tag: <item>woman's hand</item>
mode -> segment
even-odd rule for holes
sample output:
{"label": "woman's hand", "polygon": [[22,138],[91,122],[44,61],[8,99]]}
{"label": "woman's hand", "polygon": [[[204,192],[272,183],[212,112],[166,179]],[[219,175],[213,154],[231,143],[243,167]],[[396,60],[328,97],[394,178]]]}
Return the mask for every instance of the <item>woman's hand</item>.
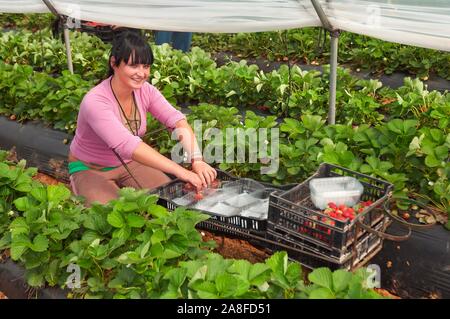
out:
{"label": "woman's hand", "polygon": [[192,164],[192,169],[200,178],[204,186],[205,187],[206,187],[212,183],[216,178],[217,177],[217,173],[215,169],[202,160],[194,160]]}
{"label": "woman's hand", "polygon": [[201,179],[197,174],[186,169],[184,169],[176,176],[180,179],[184,181],[192,184],[196,188],[197,192],[201,191],[203,187],[206,187],[206,184],[203,183]]}

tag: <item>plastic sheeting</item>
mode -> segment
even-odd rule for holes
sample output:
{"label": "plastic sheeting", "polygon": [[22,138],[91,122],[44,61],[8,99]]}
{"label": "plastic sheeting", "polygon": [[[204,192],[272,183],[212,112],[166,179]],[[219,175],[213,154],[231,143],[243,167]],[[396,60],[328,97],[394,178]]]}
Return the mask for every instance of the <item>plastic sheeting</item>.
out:
{"label": "plastic sheeting", "polygon": [[[129,1],[119,0],[78,0],[73,1],[51,0],[58,12],[79,19],[145,29],[202,32],[251,32],[287,29],[322,25],[310,0],[133,0]],[[318,0],[331,24],[336,28],[343,30],[371,36],[389,41],[443,50],[450,51],[450,0]],[[0,0],[0,12],[18,13],[49,12],[42,0]]]}

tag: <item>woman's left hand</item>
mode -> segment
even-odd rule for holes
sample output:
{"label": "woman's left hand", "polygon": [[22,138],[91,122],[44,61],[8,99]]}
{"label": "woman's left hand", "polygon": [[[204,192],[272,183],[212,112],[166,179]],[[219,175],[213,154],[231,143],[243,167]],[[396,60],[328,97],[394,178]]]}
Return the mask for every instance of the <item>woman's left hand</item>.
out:
{"label": "woman's left hand", "polygon": [[217,175],[217,173],[215,169],[202,160],[197,160],[192,163],[192,170],[199,176],[203,183],[205,187],[206,187],[211,184],[212,181],[216,179]]}

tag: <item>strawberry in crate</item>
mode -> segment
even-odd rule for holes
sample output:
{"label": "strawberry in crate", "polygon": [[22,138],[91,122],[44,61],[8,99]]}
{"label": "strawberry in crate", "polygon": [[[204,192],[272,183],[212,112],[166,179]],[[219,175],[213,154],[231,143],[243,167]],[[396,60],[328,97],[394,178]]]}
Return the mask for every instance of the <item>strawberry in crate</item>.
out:
{"label": "strawberry in crate", "polygon": [[[334,227],[335,225],[335,220],[346,222],[351,222],[355,219],[356,215],[361,213],[374,202],[369,200],[367,201],[362,201],[351,207],[343,204],[339,205],[333,202],[328,203],[326,208],[321,212],[324,214],[330,217],[330,218],[324,216],[320,217],[321,222]],[[311,236],[319,239],[323,241],[327,241],[326,235],[331,235],[331,228],[324,226],[318,224],[314,222],[310,222],[306,221],[305,224],[308,227],[299,227],[299,232],[307,234]],[[312,216],[312,219],[319,220],[319,216]],[[317,229],[319,232],[314,231]]]}
{"label": "strawberry in crate", "polygon": [[206,197],[215,193],[218,188],[220,188],[221,184],[220,180],[216,179],[211,182],[211,183],[208,187],[200,191],[196,190],[195,186],[190,183],[185,183],[183,187],[184,192],[187,193],[195,193],[193,196],[194,201],[197,202],[202,200]]}
{"label": "strawberry in crate", "polygon": [[343,221],[347,220],[351,221],[355,219],[356,215],[361,213],[368,207],[372,205],[373,201],[367,200],[369,201],[362,201],[351,207],[342,204],[338,205],[332,202],[328,203],[327,208],[322,212],[325,214],[335,219]]}

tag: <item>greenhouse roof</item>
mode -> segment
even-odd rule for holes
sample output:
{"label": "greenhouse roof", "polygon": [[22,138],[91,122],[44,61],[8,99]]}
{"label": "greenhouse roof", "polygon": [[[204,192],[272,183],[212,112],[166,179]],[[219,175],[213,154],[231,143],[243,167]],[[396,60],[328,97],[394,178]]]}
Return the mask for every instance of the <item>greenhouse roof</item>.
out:
{"label": "greenhouse roof", "polygon": [[[71,1],[51,0],[51,3],[59,13],[77,19],[144,29],[201,32],[220,32],[224,33],[270,31],[323,25],[310,0],[129,0],[77,0]],[[332,28],[371,36],[388,41],[442,50],[450,51],[450,0],[318,0]],[[42,0],[0,0],[0,12],[15,13],[43,13],[50,11]]]}

